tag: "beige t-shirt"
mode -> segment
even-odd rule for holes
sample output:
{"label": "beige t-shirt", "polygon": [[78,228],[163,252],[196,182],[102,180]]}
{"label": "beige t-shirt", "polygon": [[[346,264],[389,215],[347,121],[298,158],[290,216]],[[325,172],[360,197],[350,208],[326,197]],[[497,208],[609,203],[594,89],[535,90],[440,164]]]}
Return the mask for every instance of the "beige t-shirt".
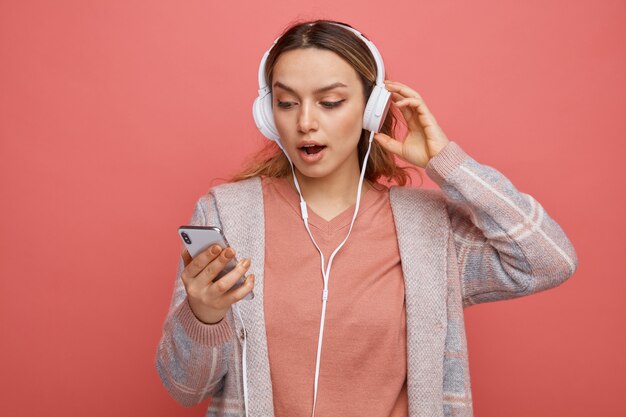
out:
{"label": "beige t-shirt", "polygon": [[[327,303],[320,367],[316,413],[317,417],[381,416],[408,417],[408,401],[406,389],[406,326],[403,278],[395,229],[387,187],[378,184],[363,195],[358,214],[349,238],[334,258],[329,278],[329,295]],[[264,309],[275,412],[276,417],[308,417],[312,413],[316,358],[321,316],[323,281],[320,256],[305,228],[301,217],[298,194],[284,178],[262,178],[265,218],[265,245]],[[347,235],[354,211],[353,205],[328,222],[309,209],[309,227],[325,258],[326,266],[331,254]]]}

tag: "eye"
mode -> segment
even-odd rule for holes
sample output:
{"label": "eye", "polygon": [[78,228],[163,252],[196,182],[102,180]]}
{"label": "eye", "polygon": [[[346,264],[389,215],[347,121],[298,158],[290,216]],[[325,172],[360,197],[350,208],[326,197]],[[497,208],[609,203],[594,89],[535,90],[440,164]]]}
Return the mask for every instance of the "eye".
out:
{"label": "eye", "polygon": [[[329,109],[335,108],[341,105],[341,103],[346,100],[345,99],[334,102],[327,102],[329,101],[320,102],[321,105],[326,108]],[[288,109],[292,107],[293,103],[291,102],[278,101],[277,104],[278,108]]]}
{"label": "eye", "polygon": [[326,107],[327,108],[334,108],[340,106],[341,104],[344,100],[339,100],[341,101],[331,102],[321,102],[322,106]]}

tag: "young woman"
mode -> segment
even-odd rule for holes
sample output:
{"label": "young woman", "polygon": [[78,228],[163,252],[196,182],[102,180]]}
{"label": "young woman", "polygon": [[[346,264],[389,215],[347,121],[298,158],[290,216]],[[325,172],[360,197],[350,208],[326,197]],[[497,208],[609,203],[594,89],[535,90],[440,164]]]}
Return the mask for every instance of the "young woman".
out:
{"label": "young woman", "polygon": [[[498,171],[475,161],[455,142],[449,140],[418,93],[400,82],[384,80],[384,67],[375,47],[355,29],[338,22],[320,20],[296,24],[286,30],[264,57],[260,70],[260,96],[253,109],[258,128],[271,140],[251,166],[228,183],[213,188],[197,202],[190,224],[222,227],[232,248],[211,247],[193,259],[183,250],[171,304],[156,357],[157,370],[168,392],[183,405],[194,405],[212,396],[207,416],[472,416],[472,402],[463,309],[474,304],[520,297],[558,286],[577,269],[577,255],[565,233],[532,196],[520,192]],[[425,190],[406,186],[410,167],[422,167],[442,190]],[[239,265],[218,281],[212,281],[235,254]],[[409,133],[400,141],[394,133],[400,117],[406,124]],[[410,164],[408,169],[396,166],[394,155]],[[242,276],[247,278],[243,287],[231,288]],[[256,296],[251,300],[242,300],[251,290]],[[383,178],[397,185],[383,185]]]}

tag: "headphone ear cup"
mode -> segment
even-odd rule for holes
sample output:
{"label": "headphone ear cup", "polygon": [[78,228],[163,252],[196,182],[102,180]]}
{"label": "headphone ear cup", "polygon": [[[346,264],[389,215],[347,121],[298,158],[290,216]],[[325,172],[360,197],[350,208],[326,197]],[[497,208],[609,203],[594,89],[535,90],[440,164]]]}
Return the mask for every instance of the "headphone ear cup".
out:
{"label": "headphone ear cup", "polygon": [[276,128],[272,108],[272,96],[269,92],[262,96],[258,96],[253,103],[253,116],[257,127],[265,137],[266,137],[270,140],[277,142],[281,139]]}
{"label": "headphone ear cup", "polygon": [[365,108],[363,122],[363,128],[371,132],[379,132],[387,115],[391,101],[391,93],[383,86],[377,84],[374,87]]}

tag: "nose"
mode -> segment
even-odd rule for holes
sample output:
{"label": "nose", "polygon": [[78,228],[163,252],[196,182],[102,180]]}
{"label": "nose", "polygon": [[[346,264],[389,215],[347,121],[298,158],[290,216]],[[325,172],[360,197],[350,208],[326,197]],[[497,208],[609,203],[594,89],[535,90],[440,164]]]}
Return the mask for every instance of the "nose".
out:
{"label": "nose", "polygon": [[303,102],[301,109],[298,116],[298,129],[302,132],[306,133],[310,130],[316,130],[318,127],[318,123],[316,111],[315,106],[309,103]]}

